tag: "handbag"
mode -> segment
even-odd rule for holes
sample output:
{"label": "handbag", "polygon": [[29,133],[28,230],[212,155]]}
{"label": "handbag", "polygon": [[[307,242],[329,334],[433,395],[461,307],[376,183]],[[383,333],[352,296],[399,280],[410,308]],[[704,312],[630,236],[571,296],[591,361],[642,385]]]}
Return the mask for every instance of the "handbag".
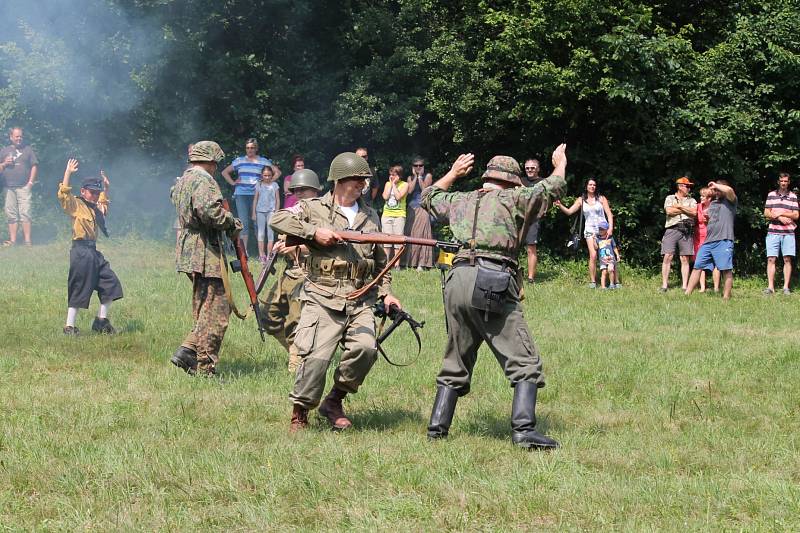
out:
{"label": "handbag", "polygon": [[571,238],[565,245],[571,252],[577,252],[580,248],[580,244],[582,236],[583,213],[580,210],[575,216],[571,226]]}

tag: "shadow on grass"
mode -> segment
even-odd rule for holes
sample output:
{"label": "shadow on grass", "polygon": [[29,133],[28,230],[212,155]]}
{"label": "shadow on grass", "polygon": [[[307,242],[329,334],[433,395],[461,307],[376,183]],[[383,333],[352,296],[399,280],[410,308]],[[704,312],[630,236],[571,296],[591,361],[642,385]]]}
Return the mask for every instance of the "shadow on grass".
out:
{"label": "shadow on grass", "polygon": [[417,412],[404,409],[371,409],[366,411],[358,411],[347,414],[351,417],[355,431],[364,430],[386,430],[400,425],[406,422],[423,423],[422,417]]}
{"label": "shadow on grass", "polygon": [[[511,424],[510,417],[500,417],[493,415],[478,419],[464,420],[455,431],[462,431],[467,434],[479,436],[486,436],[495,438],[501,440],[509,440],[511,436]],[[548,415],[547,417],[537,416],[537,423],[535,429],[539,432],[545,435],[549,435],[550,429],[553,428],[560,430],[562,427],[560,420],[552,415]]]}
{"label": "shadow on grass", "polygon": [[282,372],[286,375],[286,362],[278,359],[269,357],[261,358],[248,357],[220,361],[219,369],[226,380],[232,381],[257,374]]}

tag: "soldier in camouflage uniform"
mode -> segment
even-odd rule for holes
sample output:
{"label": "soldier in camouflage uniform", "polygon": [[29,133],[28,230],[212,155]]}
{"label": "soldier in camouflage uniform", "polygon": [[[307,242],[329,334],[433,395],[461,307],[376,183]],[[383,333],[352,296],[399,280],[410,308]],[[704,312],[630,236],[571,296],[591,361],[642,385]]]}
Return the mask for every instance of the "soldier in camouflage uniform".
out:
{"label": "soldier in camouflage uniform", "polygon": [[[337,230],[380,232],[380,221],[376,212],[364,204],[360,194],[371,174],[367,161],[354,153],[345,152],[332,160],[328,180],[335,182],[333,191],[320,198],[301,201],[293,207],[276,212],[270,223],[276,232],[309,240],[310,254],[306,262],[306,277],[301,295],[303,307],[293,343],[302,361],[297,371],[294,388],[290,396],[293,406],[290,431],[294,432],[308,426],[308,410],[319,406],[319,413],[328,420],[334,430],[348,429],[352,424],[343,411],[342,400],[349,393],[356,393],[377,358],[375,322],[372,306],[381,296],[386,306],[400,306],[399,300],[390,294],[391,278],[388,274],[371,290],[355,300],[347,300],[348,294],[364,286],[386,265],[387,257],[381,245],[342,243]],[[334,373],[334,385],[321,405],[327,370],[339,344],[343,349],[339,364]]]}
{"label": "soldier in camouflage uniform", "polygon": [[226,330],[231,309],[222,283],[220,239],[221,232],[225,232],[232,238],[236,238],[242,227],[240,221],[222,207],[223,200],[219,187],[213,177],[224,154],[217,143],[210,141],[200,141],[194,145],[189,153],[190,166],[172,189],[171,199],[176,208],[181,227],[176,248],[177,271],[185,273],[193,280],[193,328],[171,359],[172,363],[191,374],[214,375],[220,348]]}
{"label": "soldier in camouflage uniform", "polygon": [[521,276],[517,261],[519,250],[531,222],[545,214],[552,199],[559,197],[565,185],[564,179],[566,164],[565,145],[560,145],[553,154],[554,174],[531,187],[521,187],[519,164],[512,157],[498,156],[491,159],[483,176],[484,184],[480,190],[469,192],[446,192],[455,180],[468,174],[474,162],[473,154],[461,155],[448,173],[422,192],[422,206],[439,220],[449,222],[454,238],[465,245],[455,258],[445,286],[445,310],[449,336],[442,368],[437,378],[437,391],[428,430],[428,437],[434,439],[447,437],[458,397],[468,393],[479,346],[486,341],[514,389],[511,423],[513,443],[525,448],[557,448],[558,442],[535,431],[535,409],[537,389],[544,386],[540,356],[527,327],[520,301]]}
{"label": "soldier in camouflage uniform", "polygon": [[[272,251],[282,254],[287,260],[287,265],[278,281],[273,285],[262,305],[262,314],[266,331],[282,344],[289,354],[288,370],[294,374],[301,361],[294,346],[295,331],[300,317],[302,304],[300,297],[305,274],[303,265],[308,252],[306,246],[285,246],[285,240],[278,240]],[[312,169],[300,169],[292,175],[289,190],[299,201],[316,197],[321,189],[319,178]]]}

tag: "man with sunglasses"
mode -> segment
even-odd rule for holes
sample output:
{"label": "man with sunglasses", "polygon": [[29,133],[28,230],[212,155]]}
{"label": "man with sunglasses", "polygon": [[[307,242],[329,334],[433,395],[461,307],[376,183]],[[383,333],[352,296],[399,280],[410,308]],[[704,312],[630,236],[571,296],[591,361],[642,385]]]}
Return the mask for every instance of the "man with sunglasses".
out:
{"label": "man with sunglasses", "polygon": [[690,259],[694,255],[693,238],[697,209],[697,201],[691,197],[691,188],[694,184],[684,175],[676,180],[676,193],[665,197],[664,208],[666,215],[665,230],[662,240],[661,253],[663,257],[662,266],[662,284],[659,292],[666,292],[668,288],[668,281],[672,262],[676,249],[680,257],[682,289],[686,289],[691,268]]}
{"label": "man with sunglasses", "polygon": [[[534,283],[538,261],[537,248],[540,230],[540,221],[537,217],[530,225],[526,235],[527,265],[527,282],[531,284]],[[522,184],[531,188],[545,178],[539,176],[540,164],[537,159],[527,159],[524,164],[525,177]]]}

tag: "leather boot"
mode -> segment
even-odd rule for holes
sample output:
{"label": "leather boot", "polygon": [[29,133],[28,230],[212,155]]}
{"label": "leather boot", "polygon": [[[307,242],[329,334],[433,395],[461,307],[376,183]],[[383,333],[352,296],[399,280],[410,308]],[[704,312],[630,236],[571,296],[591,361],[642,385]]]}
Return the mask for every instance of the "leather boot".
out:
{"label": "leather boot", "polygon": [[297,404],[294,404],[291,419],[289,432],[292,434],[307,428],[309,424],[308,419],[308,410]]}
{"label": "leather boot", "polygon": [[335,387],[334,386],[319,407],[319,413],[328,420],[334,431],[339,431],[347,429],[352,426],[352,422],[348,419],[343,410],[342,400],[348,393]]}
{"label": "leather boot", "polygon": [[534,430],[536,423],[535,410],[537,391],[537,384],[530,382],[518,382],[514,388],[511,422],[512,428],[512,442],[518,446],[525,448],[556,448],[560,446],[558,442]]}
{"label": "leather boot", "polygon": [[191,375],[195,374],[197,367],[197,353],[191,349],[180,345],[170,360],[172,364],[182,369]]}
{"label": "leather boot", "polygon": [[447,437],[454,413],[458,397],[458,393],[456,390],[446,386],[438,385],[427,433],[428,440],[439,439]]}

